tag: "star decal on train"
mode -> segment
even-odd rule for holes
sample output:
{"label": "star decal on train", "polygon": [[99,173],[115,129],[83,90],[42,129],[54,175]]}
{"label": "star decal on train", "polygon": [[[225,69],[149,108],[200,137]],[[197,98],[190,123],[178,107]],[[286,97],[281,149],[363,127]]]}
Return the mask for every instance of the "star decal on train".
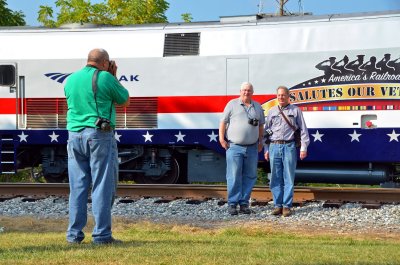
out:
{"label": "star decal on train", "polygon": [[363,134],[358,134],[355,129],[354,132],[352,134],[348,134],[351,138],[351,142],[356,141],[360,142],[359,137]]}
{"label": "star decal on train", "polygon": [[145,142],[150,141],[148,142],[152,142],[152,139],[151,139],[154,135],[149,134],[149,131],[147,131],[145,135],[141,135],[145,138]]}
{"label": "star decal on train", "polygon": [[322,136],[324,136],[324,134],[320,134],[318,130],[317,130],[315,134],[311,134],[314,138],[314,142],[318,141],[322,142]]}
{"label": "star decal on train", "polygon": [[120,142],[120,137],[123,135],[121,135],[117,133],[119,132],[115,131],[114,137],[116,141]]}
{"label": "star decal on train", "polygon": [[210,142],[214,141],[217,142],[217,140],[218,134],[215,134],[213,130],[210,135],[209,133],[208,136],[210,138]]}
{"label": "star decal on train", "polygon": [[389,142],[394,141],[395,141],[399,142],[398,138],[400,134],[396,134],[395,130],[393,129],[392,133],[391,134],[387,134],[390,138]]}
{"label": "star decal on train", "polygon": [[51,138],[51,142],[55,141],[58,142],[58,139],[59,135],[55,134],[54,130],[51,135],[47,135]]}
{"label": "star decal on train", "polygon": [[22,130],[20,135],[18,135],[20,139],[20,142],[24,141],[27,142],[27,137],[30,135],[25,135],[23,131]]}
{"label": "star decal on train", "polygon": [[178,132],[180,133],[174,136],[177,138],[177,142],[181,141],[184,142],[184,138],[186,135],[181,134],[181,131]]}
{"label": "star decal on train", "polygon": [[[194,135],[190,132],[186,130],[172,130],[168,133],[168,137],[175,139],[168,144],[174,144],[179,142],[186,143],[188,142],[196,144],[200,144],[202,141],[207,142],[207,136],[209,143],[218,144],[218,130],[217,130],[205,131],[201,133],[205,138],[199,142],[194,140],[195,139],[197,140],[199,136],[198,135]],[[323,130],[310,129],[309,131],[310,139],[313,143],[319,142],[329,144],[331,134],[330,134]],[[39,135],[35,134],[29,133],[29,131],[18,131],[21,133],[15,135],[19,137],[19,143],[24,143],[29,144],[33,141],[36,142]],[[399,143],[400,131],[398,134],[395,129],[389,129],[393,131],[386,130],[383,134],[380,134],[380,137],[387,135],[388,142]],[[156,136],[159,140],[160,136],[162,140],[165,136],[159,135],[157,131],[154,131],[145,131],[146,133],[141,135],[144,137],[144,143],[148,142],[153,143],[153,137]],[[352,133],[347,133],[348,136],[350,136],[350,142],[362,142],[360,137],[363,135],[361,132],[367,132],[362,129],[361,130],[353,129]],[[51,134],[47,134],[50,138],[50,142],[60,143],[59,138],[62,134],[56,134],[56,131],[51,131],[50,130]],[[120,133],[116,130],[114,133],[114,138],[119,144],[123,138],[124,133]],[[368,141],[368,137],[363,140]]]}

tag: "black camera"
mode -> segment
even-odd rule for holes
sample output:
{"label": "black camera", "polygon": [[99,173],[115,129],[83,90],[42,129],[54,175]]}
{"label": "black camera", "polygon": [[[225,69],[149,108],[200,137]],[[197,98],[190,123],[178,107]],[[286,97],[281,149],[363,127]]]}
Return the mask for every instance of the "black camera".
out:
{"label": "black camera", "polygon": [[110,120],[104,118],[98,117],[95,123],[95,125],[101,129],[103,131],[111,131],[111,129]]}
{"label": "black camera", "polygon": [[265,129],[265,133],[264,137],[265,141],[266,144],[270,144],[271,142],[270,138],[273,134],[273,131],[271,129],[267,129],[266,131]]}
{"label": "black camera", "polygon": [[259,120],[257,119],[249,119],[248,122],[250,125],[257,126],[259,125]]}
{"label": "black camera", "polygon": [[109,67],[107,71],[113,75],[114,75],[115,61],[111,60],[109,62]]}

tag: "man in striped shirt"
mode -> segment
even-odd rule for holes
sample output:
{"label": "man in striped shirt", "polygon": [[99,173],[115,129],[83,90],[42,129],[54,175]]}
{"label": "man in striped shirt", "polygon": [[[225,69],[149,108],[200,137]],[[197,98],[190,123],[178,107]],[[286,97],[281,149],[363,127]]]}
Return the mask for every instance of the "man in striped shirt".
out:
{"label": "man in striped shirt", "polygon": [[295,171],[297,163],[297,151],[295,141],[295,130],[300,129],[301,140],[300,155],[302,161],[307,155],[307,148],[310,141],[308,131],[301,110],[296,106],[289,103],[289,92],[288,88],[284,86],[280,86],[277,90],[277,95],[278,105],[270,109],[267,115],[264,134],[267,139],[264,149],[264,156],[267,161],[270,161],[271,174],[270,187],[273,196],[274,206],[273,215],[282,215],[286,217],[292,214],[291,210],[293,199]]}

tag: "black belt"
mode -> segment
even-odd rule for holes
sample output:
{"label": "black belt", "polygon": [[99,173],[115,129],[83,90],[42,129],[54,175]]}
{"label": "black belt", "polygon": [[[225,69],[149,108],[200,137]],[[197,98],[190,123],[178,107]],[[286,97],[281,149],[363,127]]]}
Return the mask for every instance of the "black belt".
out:
{"label": "black belt", "polygon": [[287,140],[289,141],[283,140],[273,140],[275,141],[271,141],[271,143],[276,144],[286,144],[294,142],[294,140]]}

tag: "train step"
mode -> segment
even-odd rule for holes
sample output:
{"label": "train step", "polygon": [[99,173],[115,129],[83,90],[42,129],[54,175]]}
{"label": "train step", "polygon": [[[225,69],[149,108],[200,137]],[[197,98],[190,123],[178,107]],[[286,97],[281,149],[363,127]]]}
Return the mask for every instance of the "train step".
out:
{"label": "train step", "polygon": [[12,135],[1,135],[0,150],[0,173],[3,174],[15,174],[17,169],[16,166],[16,156],[15,149],[14,140]]}

